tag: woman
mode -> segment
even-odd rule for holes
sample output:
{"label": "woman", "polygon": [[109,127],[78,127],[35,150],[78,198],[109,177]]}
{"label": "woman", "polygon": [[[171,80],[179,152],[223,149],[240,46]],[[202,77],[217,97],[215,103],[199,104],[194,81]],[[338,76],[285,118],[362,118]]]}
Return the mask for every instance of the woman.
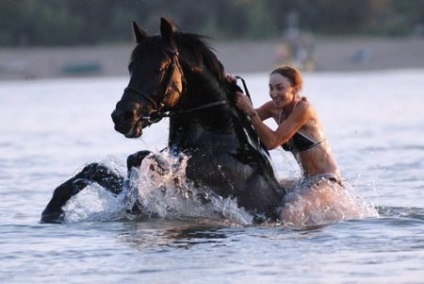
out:
{"label": "woman", "polygon": [[[236,93],[236,106],[250,117],[250,121],[262,142],[270,150],[282,146],[284,150],[291,151],[301,168],[303,176],[302,180],[289,188],[281,213],[281,220],[286,223],[298,226],[314,224],[323,220],[344,218],[345,214],[336,204],[340,202],[340,197],[344,194],[341,179],[341,174],[324,133],[323,128],[315,108],[305,97],[299,96],[303,83],[302,77],[299,71],[289,66],[283,66],[272,71],[269,78],[269,89],[271,100],[256,109],[252,105],[248,97],[239,92]],[[272,117],[278,125],[277,129],[273,130],[262,121]],[[283,180],[281,185],[286,188],[291,184]]]}

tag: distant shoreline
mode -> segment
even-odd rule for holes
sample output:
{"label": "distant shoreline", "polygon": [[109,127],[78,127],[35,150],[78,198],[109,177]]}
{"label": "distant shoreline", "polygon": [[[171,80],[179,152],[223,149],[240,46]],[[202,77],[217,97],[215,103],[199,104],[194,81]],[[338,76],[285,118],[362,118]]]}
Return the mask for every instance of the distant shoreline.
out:
{"label": "distant shoreline", "polygon": [[[133,44],[78,47],[26,48],[0,48],[0,80],[17,79],[28,79],[59,78],[77,76],[127,76],[127,64]],[[381,70],[415,68],[419,69],[424,68],[424,38],[322,38],[314,39],[312,56],[313,60],[310,71],[317,72],[336,72]],[[284,48],[284,44],[278,41],[256,42],[220,42],[210,41],[218,57],[229,73],[238,73],[268,72],[277,65],[291,62],[286,60],[279,62],[279,49]]]}

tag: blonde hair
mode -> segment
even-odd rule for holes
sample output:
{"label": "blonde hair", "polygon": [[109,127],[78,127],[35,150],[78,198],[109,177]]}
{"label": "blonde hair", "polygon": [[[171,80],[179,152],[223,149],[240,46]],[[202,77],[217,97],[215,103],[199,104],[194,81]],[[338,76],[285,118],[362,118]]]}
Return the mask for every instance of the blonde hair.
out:
{"label": "blonde hair", "polygon": [[282,66],[273,70],[270,74],[270,75],[275,74],[279,74],[282,76],[287,78],[290,82],[295,90],[297,94],[299,94],[303,86],[303,79],[301,73],[296,68],[289,66]]}

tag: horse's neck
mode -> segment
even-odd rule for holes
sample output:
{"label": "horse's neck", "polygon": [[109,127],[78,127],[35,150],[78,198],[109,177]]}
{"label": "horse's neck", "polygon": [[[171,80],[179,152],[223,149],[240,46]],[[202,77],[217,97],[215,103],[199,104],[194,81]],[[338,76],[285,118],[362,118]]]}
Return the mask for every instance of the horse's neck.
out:
{"label": "horse's neck", "polygon": [[169,143],[178,145],[189,144],[192,142],[209,140],[212,145],[214,139],[222,138],[223,133],[228,140],[228,137],[234,136],[234,126],[231,122],[233,113],[231,108],[230,103],[227,99],[225,85],[210,76],[199,76],[202,74],[195,74],[186,78],[186,88],[183,98],[177,108],[175,115],[171,116],[170,122]]}
{"label": "horse's neck", "polygon": [[195,73],[190,75],[186,77],[187,82],[187,86],[186,93],[182,99],[180,107],[183,109],[187,109],[197,107],[218,101],[227,100],[226,91],[223,86],[223,83],[218,81],[215,77],[210,74],[206,73]]}
{"label": "horse's neck", "polygon": [[[259,149],[260,147],[258,139],[246,117],[238,111],[231,101],[227,97],[226,93],[231,91],[226,89],[225,83],[221,83],[211,80],[207,81],[198,79],[194,81],[187,80],[187,93],[184,94],[185,98],[180,105],[180,113],[171,117],[170,121],[169,142],[169,146],[181,149],[202,148],[208,149],[217,147],[233,151],[238,148],[247,149]],[[194,108],[204,106],[211,103],[221,101],[225,103],[212,106],[192,111],[194,106]]]}

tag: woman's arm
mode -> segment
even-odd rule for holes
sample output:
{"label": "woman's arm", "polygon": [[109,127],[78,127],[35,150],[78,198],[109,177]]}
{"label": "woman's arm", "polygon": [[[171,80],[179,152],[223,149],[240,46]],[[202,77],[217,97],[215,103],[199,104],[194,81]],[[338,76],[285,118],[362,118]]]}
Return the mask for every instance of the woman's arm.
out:
{"label": "woman's arm", "polygon": [[257,114],[261,119],[263,121],[270,118],[273,118],[273,108],[275,108],[274,104],[271,100],[270,102],[267,102],[261,106],[255,109],[255,110]]}
{"label": "woman's arm", "polygon": [[256,132],[261,140],[264,144],[269,150],[274,149],[286,142],[306,123],[309,118],[309,103],[305,102],[300,102],[287,119],[282,122],[275,131],[270,128],[262,121],[262,117],[258,115],[248,99],[242,95],[237,95],[236,101],[236,105],[251,118],[251,122],[254,127]]}

